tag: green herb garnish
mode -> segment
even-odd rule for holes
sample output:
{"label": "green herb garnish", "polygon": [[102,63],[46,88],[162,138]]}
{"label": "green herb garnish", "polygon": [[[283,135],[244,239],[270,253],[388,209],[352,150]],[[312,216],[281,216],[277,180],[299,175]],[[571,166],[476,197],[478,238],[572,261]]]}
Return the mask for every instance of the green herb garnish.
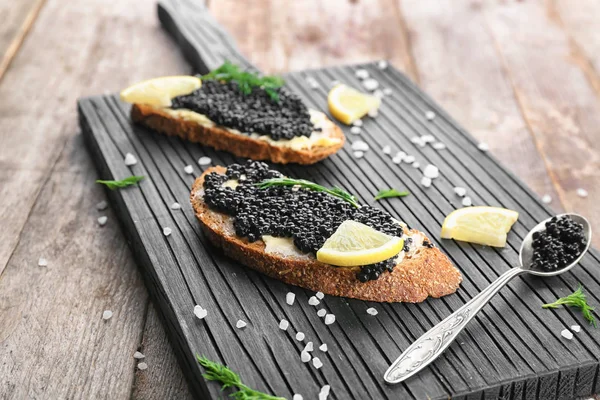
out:
{"label": "green herb garnish", "polygon": [[202,375],[205,379],[218,382],[222,384],[222,390],[230,388],[236,388],[239,390],[229,395],[231,397],[238,400],[286,400],[282,397],[278,397],[263,393],[250,388],[242,383],[241,379],[238,374],[233,371],[226,366],[210,360],[204,356],[196,355],[198,361],[207,371]]}
{"label": "green herb garnish", "polygon": [[386,190],[380,190],[374,198],[374,200],[379,200],[385,198],[400,197],[404,197],[409,195],[410,193],[407,191],[403,191],[401,192],[395,189],[390,189]]}
{"label": "green herb garnish", "polygon": [[356,208],[360,207],[355,197],[338,187],[334,187],[330,189],[315,183],[301,179],[284,178],[274,178],[265,180],[257,184],[260,189],[265,189],[274,186],[299,186],[320,192],[324,192],[338,198],[350,203]]}
{"label": "green herb garnish", "polygon": [[144,178],[144,176],[131,176],[120,180],[96,180],[96,183],[104,184],[111,190],[117,190],[115,189],[131,186],[136,184]]}
{"label": "green herb garnish", "polygon": [[277,89],[284,85],[284,81],[281,77],[275,76],[261,76],[255,73],[241,70],[240,67],[227,61],[223,65],[201,77],[204,80],[215,80],[228,82],[231,81],[236,81],[241,92],[247,95],[251,93],[254,88],[262,88],[274,102],[280,101]]}
{"label": "green herb garnish", "polygon": [[583,292],[583,287],[580,285],[578,289],[573,293],[568,296],[560,298],[553,303],[546,304],[542,305],[542,308],[557,308],[562,305],[573,307],[580,308],[585,319],[589,321],[594,327],[597,327],[596,321],[594,317],[593,312],[595,308],[588,305],[587,301],[586,296]]}

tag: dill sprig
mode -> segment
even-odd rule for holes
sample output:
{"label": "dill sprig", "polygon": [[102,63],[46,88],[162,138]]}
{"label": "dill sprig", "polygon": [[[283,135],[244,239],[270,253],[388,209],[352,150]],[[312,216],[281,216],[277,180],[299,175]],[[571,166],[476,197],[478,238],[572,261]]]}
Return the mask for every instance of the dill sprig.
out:
{"label": "dill sprig", "polygon": [[562,305],[566,306],[575,307],[581,309],[583,315],[586,320],[590,322],[594,327],[597,327],[596,321],[593,312],[595,308],[588,305],[587,301],[586,296],[583,292],[583,288],[581,284],[580,284],[577,290],[573,293],[565,297],[560,298],[552,303],[542,305],[543,308],[557,308]]}
{"label": "dill sprig", "polygon": [[131,186],[136,184],[144,178],[144,176],[132,176],[119,180],[96,180],[96,183],[102,184],[107,186],[111,190],[117,190],[115,189]]}
{"label": "dill sprig", "polygon": [[355,197],[337,186],[330,189],[323,186],[307,180],[282,177],[284,178],[271,178],[258,183],[256,184],[260,189],[264,189],[275,186],[299,186],[320,192],[324,192],[330,195],[341,199],[351,204],[357,208],[361,208]]}
{"label": "dill sprig", "polygon": [[222,384],[222,390],[230,388],[236,388],[239,390],[229,395],[236,400],[285,400],[285,398],[273,396],[253,389],[243,384],[239,375],[226,366],[210,360],[204,356],[197,355],[196,356],[198,362],[204,367],[206,371],[203,375],[205,379],[218,382]]}
{"label": "dill sprig", "polygon": [[409,195],[410,193],[407,191],[403,191],[401,192],[395,189],[389,189],[385,190],[380,190],[374,198],[374,200],[379,200],[385,198],[400,197],[404,197]]}
{"label": "dill sprig", "polygon": [[241,70],[240,67],[228,61],[216,69],[201,77],[204,80],[215,80],[228,82],[231,81],[236,81],[241,92],[247,95],[251,93],[254,88],[262,88],[273,101],[278,102],[279,100],[277,89],[284,85],[284,81],[281,77],[275,76],[261,76],[255,73]]}

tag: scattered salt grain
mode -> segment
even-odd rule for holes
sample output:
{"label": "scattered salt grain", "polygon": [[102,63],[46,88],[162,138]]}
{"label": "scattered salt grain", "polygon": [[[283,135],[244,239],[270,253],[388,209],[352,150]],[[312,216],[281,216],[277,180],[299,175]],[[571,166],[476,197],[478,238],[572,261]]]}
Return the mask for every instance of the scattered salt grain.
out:
{"label": "scattered salt grain", "polygon": [[199,319],[204,319],[207,315],[207,310],[203,308],[199,305],[196,305],[194,308],[194,315]]}
{"label": "scattered salt grain", "polygon": [[571,330],[577,333],[579,333],[581,331],[581,327],[578,325],[572,325],[571,328]]}
{"label": "scattered salt grain", "polygon": [[390,96],[393,92],[391,88],[384,88],[383,90],[383,94],[387,96]]}
{"label": "scattered salt grain", "polygon": [[307,351],[302,351],[301,354],[301,361],[304,363],[306,363],[310,361],[311,359],[311,357],[310,353],[306,352]]}
{"label": "scattered salt grain", "polygon": [[147,363],[143,362],[142,362],[138,364],[137,367],[140,370],[146,370],[148,367]]}
{"label": "scattered salt grain", "polygon": [[427,188],[429,188],[431,186],[432,182],[431,178],[424,176],[423,176],[420,183],[421,183],[421,185]]}
{"label": "scattered salt grain", "polygon": [[317,313],[317,314],[319,317],[323,317],[327,314],[326,309],[320,309]]}
{"label": "scattered salt grain", "polygon": [[414,168],[418,168],[420,167],[420,163],[415,161],[415,162],[412,163],[412,167]]}
{"label": "scattered salt grain", "polygon": [[402,158],[398,157],[399,156],[395,156],[392,158],[392,162],[395,164],[400,164],[402,162]]}
{"label": "scattered salt grain", "polygon": [[335,315],[333,314],[327,314],[324,321],[326,325],[329,325],[334,323],[335,321]]}
{"label": "scattered salt grain", "polygon": [[108,320],[113,316],[113,312],[109,310],[105,310],[102,315],[102,319],[104,320]]}
{"label": "scattered salt grain", "polygon": [[212,163],[212,159],[209,157],[203,156],[198,159],[198,163],[200,166],[204,166],[208,165]]}
{"label": "scattered salt grain", "polygon": [[288,292],[286,295],[286,303],[289,305],[293,305],[293,304],[295,300],[295,293],[291,292]]}
{"label": "scattered salt grain", "polygon": [[406,156],[403,160],[406,163],[411,164],[415,161],[415,157],[411,155]]}
{"label": "scattered salt grain", "polygon": [[387,145],[382,148],[382,152],[385,154],[390,154],[391,152],[391,146]]}
{"label": "scattered salt grain", "polygon": [[188,165],[184,167],[184,171],[188,174],[192,174],[194,172],[193,167],[192,165]]}
{"label": "scattered salt grain", "polygon": [[362,151],[355,151],[353,154],[355,158],[359,159],[363,157],[364,157],[364,152]]}
{"label": "scattered salt grain", "polygon": [[374,108],[370,110],[369,110],[367,114],[368,116],[372,118],[376,118],[378,115],[378,108]]}
{"label": "scattered salt grain", "polygon": [[236,327],[239,329],[241,329],[247,326],[247,323],[246,322],[242,320],[238,320],[236,324]]}
{"label": "scattered salt grain", "polygon": [[146,356],[142,353],[138,351],[136,351],[133,356],[136,359],[144,359],[145,357]]}
{"label": "scattered salt grain", "polygon": [[363,82],[363,87],[367,90],[372,91],[376,90],[379,86],[379,82],[377,80],[370,78],[369,79],[365,79]]}
{"label": "scattered salt grain", "polygon": [[323,364],[319,358],[318,357],[314,357],[312,361],[313,361],[313,365],[316,369],[320,369],[323,365]]}
{"label": "scattered salt grain", "polygon": [[425,113],[425,117],[426,119],[431,121],[432,120],[436,117],[436,114],[432,111],[426,111]]}
{"label": "scattered salt grain", "polygon": [[315,306],[319,304],[320,302],[316,296],[311,296],[308,301],[308,304],[312,306]]}
{"label": "scattered salt grain", "polygon": [[466,207],[472,206],[472,199],[468,196],[467,196],[463,198],[462,203],[463,206]]}
{"label": "scattered salt grain", "polygon": [[326,400],[330,392],[330,385],[324,385],[321,389],[319,393],[319,400]]}
{"label": "scattered salt grain", "polygon": [[127,153],[124,159],[124,162],[126,166],[131,166],[137,164],[137,160],[135,156],[133,154],[129,153]]}
{"label": "scattered salt grain", "polygon": [[388,65],[387,61],[385,60],[380,60],[378,63],[378,68],[382,70],[386,69]]}
{"label": "scattered salt grain", "polygon": [[166,228],[163,228],[163,234],[164,236],[168,236],[171,235],[172,231],[172,229],[168,227],[164,227]]}
{"label": "scattered salt grain", "polygon": [[541,200],[544,204],[550,204],[552,201],[552,197],[549,195],[547,194],[543,196]]}
{"label": "scattered salt grain", "polygon": [[440,142],[437,142],[433,144],[432,147],[437,150],[442,150],[446,148],[446,145],[444,143]]}
{"label": "scattered salt grain", "polygon": [[422,143],[423,142],[421,137],[419,136],[415,136],[411,138],[410,141],[415,144],[419,144],[418,145]]}
{"label": "scattered salt grain", "polygon": [[179,210],[183,207],[177,202],[173,202],[175,203],[171,204],[170,208],[173,210]]}
{"label": "scattered salt grain", "polygon": [[296,340],[300,341],[304,340],[305,336],[306,335],[302,332],[297,332],[296,337],[295,335],[296,339]]}
{"label": "scattered salt grain", "polygon": [[483,142],[479,143],[478,146],[477,146],[479,150],[485,152],[489,150],[489,145],[486,143]]}
{"label": "scattered salt grain", "polygon": [[320,347],[319,345],[319,350],[323,351],[321,352],[326,352],[328,351],[328,347],[327,344],[323,343]]}
{"label": "scattered salt grain", "polygon": [[466,189],[462,187],[454,187],[454,190],[455,194],[461,197],[465,196],[466,194]]}
{"label": "scattered salt grain", "polygon": [[363,125],[363,121],[360,119],[354,121],[353,120],[352,125],[358,127],[362,127]]}
{"label": "scattered salt grain", "polygon": [[314,350],[314,346],[312,341],[309,341],[306,345],[303,351],[310,352],[312,352]]}
{"label": "scattered salt grain", "polygon": [[282,319],[279,324],[279,328],[282,330],[287,330],[289,326],[289,322],[287,320],[283,319]]}
{"label": "scattered salt grain", "polygon": [[373,92],[373,96],[379,99],[382,99],[384,96],[384,92],[381,90],[378,89]]}
{"label": "scattered salt grain", "polygon": [[366,310],[367,313],[373,316],[377,315],[378,313],[378,312],[375,308],[371,307]]}
{"label": "scattered salt grain", "polygon": [[562,335],[565,339],[570,340],[573,338],[573,333],[567,329],[565,329],[561,331],[561,337]]}
{"label": "scattered salt grain", "polygon": [[97,202],[96,208],[98,211],[102,211],[106,209],[108,207],[108,203],[104,200],[98,203]]}
{"label": "scattered salt grain", "polygon": [[361,133],[362,129],[361,128],[357,126],[353,126],[350,130],[352,134],[353,134],[357,135]]}
{"label": "scattered salt grain", "polygon": [[107,216],[102,216],[98,218],[97,221],[100,226],[104,226],[107,222],[108,218]]}
{"label": "scattered salt grain", "polygon": [[361,140],[358,140],[351,144],[351,146],[352,150],[357,151],[368,151],[369,149],[369,145],[365,142]]}
{"label": "scattered salt grain", "polygon": [[324,297],[324,293],[319,291],[317,292],[316,292],[315,296],[320,300],[322,300]]}
{"label": "scattered salt grain", "polygon": [[319,88],[320,85],[319,84],[315,78],[311,76],[307,76],[306,79],[306,81],[308,85],[310,88],[315,89]]}
{"label": "scattered salt grain", "polygon": [[40,257],[42,258],[39,258],[38,262],[38,266],[43,267],[49,266],[48,265],[48,261],[44,258]]}
{"label": "scattered salt grain", "polygon": [[369,73],[367,70],[363,69],[359,69],[355,71],[355,76],[360,79],[363,80],[369,78]]}
{"label": "scattered salt grain", "polygon": [[584,198],[588,197],[588,191],[582,188],[578,188],[576,192],[578,196]]}
{"label": "scattered salt grain", "polygon": [[431,143],[435,141],[435,139],[433,135],[423,135],[422,137],[421,135],[421,140],[426,143]]}
{"label": "scattered salt grain", "polygon": [[423,171],[424,176],[429,178],[434,179],[438,177],[439,175],[439,168],[434,165],[430,164],[426,166]]}
{"label": "scattered salt grain", "polygon": [[292,400],[303,400],[303,396],[299,394],[294,394]]}

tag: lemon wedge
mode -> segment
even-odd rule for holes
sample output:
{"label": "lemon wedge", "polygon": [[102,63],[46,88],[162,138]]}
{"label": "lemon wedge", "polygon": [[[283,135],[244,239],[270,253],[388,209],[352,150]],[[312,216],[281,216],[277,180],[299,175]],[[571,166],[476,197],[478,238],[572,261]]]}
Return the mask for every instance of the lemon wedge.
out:
{"label": "lemon wedge", "polygon": [[171,99],[178,96],[188,94],[200,88],[202,83],[200,78],[192,76],[166,76],[152,79],[140,82],[125,89],[120,93],[121,100],[130,103],[136,103],[163,107],[167,107],[171,106]]}
{"label": "lemon wedge", "polygon": [[328,97],[328,105],[330,113],[338,120],[348,125],[364,116],[370,111],[379,108],[381,101],[379,98],[358,91],[340,83],[330,90]]}
{"label": "lemon wedge", "polygon": [[518,212],[504,208],[494,207],[480,206],[478,207],[469,207],[456,210],[451,213],[446,217],[442,226],[441,237],[447,239],[452,239],[496,247],[502,247],[506,246],[507,234],[518,218]]}
{"label": "lemon wedge", "polygon": [[403,239],[385,234],[359,222],[349,220],[342,223],[334,233],[334,234],[327,239],[322,248],[317,251],[317,260],[324,263],[332,265],[345,267],[367,265],[386,260],[396,255],[402,251],[404,244]]}

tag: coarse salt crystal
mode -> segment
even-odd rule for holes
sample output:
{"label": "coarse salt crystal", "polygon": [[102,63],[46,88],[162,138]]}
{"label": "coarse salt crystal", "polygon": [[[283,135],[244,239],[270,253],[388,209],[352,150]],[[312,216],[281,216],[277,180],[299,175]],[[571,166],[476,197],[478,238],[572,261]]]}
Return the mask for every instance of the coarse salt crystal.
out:
{"label": "coarse salt crystal", "polygon": [[319,393],[319,400],[326,400],[330,392],[330,385],[324,385],[321,389]]}
{"label": "coarse salt crystal", "polygon": [[565,339],[570,340],[573,338],[573,333],[567,329],[565,329],[561,331],[561,337],[562,335]]}
{"label": "coarse salt crystal", "polygon": [[319,84],[315,78],[311,76],[307,76],[306,79],[306,81],[310,88],[315,89],[319,88],[320,85]]}
{"label": "coarse salt crystal", "polygon": [[366,310],[367,313],[373,316],[377,315],[378,313],[378,312],[375,308],[371,307]]}
{"label": "coarse salt crystal", "polygon": [[579,333],[581,331],[581,327],[578,325],[572,325],[571,328],[571,330],[577,333]]}
{"label": "coarse salt crystal", "polygon": [[386,69],[388,65],[387,61],[385,60],[380,60],[378,63],[378,68],[382,70]]}
{"label": "coarse salt crystal", "polygon": [[370,78],[369,79],[365,79],[363,82],[363,87],[367,90],[372,91],[376,90],[379,86],[379,82],[377,80]]}
{"label": "coarse salt crystal", "polygon": [[104,200],[97,203],[96,208],[98,211],[102,211],[106,209],[108,207],[108,203]]}
{"label": "coarse salt crystal", "polygon": [[582,188],[578,188],[576,192],[578,196],[583,198],[588,197],[588,191]]}
{"label": "coarse salt crystal", "polygon": [[303,351],[310,352],[312,352],[314,348],[313,342],[311,341],[309,341],[306,345]]}
{"label": "coarse salt crystal", "polygon": [[378,108],[374,108],[370,110],[369,110],[367,114],[368,116],[372,118],[376,118],[378,115]]}
{"label": "coarse salt crystal", "polygon": [[395,156],[392,158],[392,162],[395,164],[400,164],[402,162],[402,158],[398,157],[399,156]]}
{"label": "coarse salt crystal", "polygon": [[141,359],[145,358],[145,355],[142,353],[138,351],[136,351],[133,356],[136,359]]}
{"label": "coarse salt crystal", "polygon": [[168,227],[164,227],[166,228],[163,228],[163,234],[164,236],[168,236],[171,235],[172,231],[172,229]]}
{"label": "coarse salt crystal", "polygon": [[326,325],[329,325],[334,323],[335,321],[335,315],[333,314],[327,314],[324,321]]}
{"label": "coarse salt crystal", "polygon": [[137,160],[135,156],[133,154],[129,153],[127,153],[124,159],[124,162],[126,166],[131,166],[137,164]]}
{"label": "coarse salt crystal", "polygon": [[469,196],[465,196],[462,201],[462,205],[465,207],[468,207],[472,205],[472,200]]}
{"label": "coarse salt crystal", "polygon": [[355,158],[359,159],[363,157],[364,157],[364,152],[362,151],[354,151],[353,155],[354,155]]}
{"label": "coarse salt crystal", "polygon": [[549,195],[547,194],[543,196],[541,200],[544,204],[550,204],[552,201],[552,197]]}
{"label": "coarse salt crystal", "polygon": [[350,130],[352,134],[353,134],[357,135],[361,133],[361,127],[357,126],[353,126]]}
{"label": "coarse salt crystal", "polygon": [[184,171],[188,174],[192,174],[194,172],[193,167],[192,165],[188,165],[184,167]]}
{"label": "coarse salt crystal", "polygon": [[287,320],[283,319],[282,319],[279,324],[279,328],[282,330],[287,330],[289,326],[289,322]]}
{"label": "coarse salt crystal", "polygon": [[306,352],[307,351],[302,351],[301,354],[301,361],[304,363],[306,363],[310,361],[311,359],[311,357],[310,353]]}
{"label": "coarse salt crystal", "polygon": [[384,96],[384,92],[381,90],[378,89],[373,92],[373,96],[379,99],[382,99]]}
{"label": "coarse salt crystal", "polygon": [[422,143],[422,138],[419,136],[415,136],[411,138],[410,141],[415,144],[419,144]]}
{"label": "coarse salt crystal", "polygon": [[355,76],[360,79],[363,80],[369,78],[369,73],[367,70],[363,69],[359,69],[355,71]]}
{"label": "coarse salt crystal", "polygon": [[454,190],[455,194],[461,197],[465,196],[467,191],[466,190],[465,188],[461,187],[454,187]]}
{"label": "coarse salt crystal", "polygon": [[353,120],[352,125],[358,127],[362,127],[363,125],[363,121],[360,119],[358,119],[354,121]]}
{"label": "coarse salt crystal", "polygon": [[304,340],[305,336],[306,335],[302,332],[297,332],[296,337],[295,335],[296,339],[296,340],[300,341]]}
{"label": "coarse salt crystal", "polygon": [[46,267],[48,265],[48,261],[44,258],[40,257],[42,258],[39,258],[38,262],[38,266],[42,267]]}
{"label": "coarse salt crystal", "polygon": [[426,166],[423,171],[424,176],[433,179],[437,178],[439,175],[439,168],[434,165],[430,164]]}
{"label": "coarse salt crystal", "polygon": [[319,358],[318,357],[314,357],[312,361],[313,361],[313,365],[316,369],[320,369],[323,365],[323,364]]}
{"label": "coarse salt crystal", "polygon": [[207,315],[207,310],[203,308],[199,305],[195,305],[194,310],[194,315],[199,319],[204,319]]}
{"label": "coarse salt crystal", "polygon": [[427,188],[429,188],[431,186],[432,182],[431,178],[424,176],[423,176],[420,183],[421,183],[421,185]]}
{"label": "coarse salt crystal", "polygon": [[318,310],[317,314],[319,317],[323,317],[327,314],[326,309],[321,309],[319,310]]}
{"label": "coarse salt crystal", "polygon": [[299,394],[294,394],[292,400],[303,400],[303,396]]}
{"label": "coarse salt crystal", "polygon": [[351,144],[351,146],[352,150],[359,151],[368,151],[369,149],[369,145],[365,142],[361,140],[358,140]]}
{"label": "coarse salt crystal", "polygon": [[247,326],[247,323],[246,322],[242,320],[238,320],[236,324],[236,327],[239,329],[241,329]]}
{"label": "coarse salt crystal", "polygon": [[171,204],[170,208],[173,210],[178,210],[182,208],[182,206],[177,202],[173,202],[175,203]]}
{"label": "coarse salt crystal", "polygon": [[315,306],[319,304],[320,302],[316,296],[311,296],[308,301],[308,304],[312,306]]}
{"label": "coarse salt crystal", "polygon": [[321,352],[326,352],[328,351],[328,347],[327,344],[323,343],[320,347],[319,345],[319,350],[323,351]]}
{"label": "coarse salt crystal", "polygon": [[293,304],[295,300],[295,293],[291,292],[288,292],[286,295],[286,303],[289,305],[293,305]]}
{"label": "coarse salt crystal", "polygon": [[107,222],[108,218],[107,216],[102,216],[98,218],[97,221],[100,226],[104,226]]}
{"label": "coarse salt crystal", "polygon": [[442,150],[446,148],[446,145],[444,143],[440,142],[437,142],[433,144],[432,147],[437,150]]}
{"label": "coarse salt crystal", "polygon": [[407,155],[409,156],[404,157],[403,161],[406,163],[411,164],[415,161],[415,157],[411,155]]}
{"label": "coarse salt crystal", "polygon": [[433,135],[423,135],[422,137],[421,135],[421,140],[426,143],[431,143],[435,141],[435,139]]}
{"label": "coarse salt crystal", "polygon": [[208,165],[212,163],[212,159],[209,157],[203,156],[198,159],[198,163],[200,166],[204,166]]}
{"label": "coarse salt crystal", "polygon": [[436,114],[432,111],[426,111],[425,113],[425,117],[426,119],[431,121],[432,120],[436,117]]}
{"label": "coarse salt crystal", "polygon": [[479,150],[484,152],[489,150],[489,145],[486,143],[483,142],[479,143],[478,146],[477,146]]}
{"label": "coarse salt crystal", "polygon": [[391,88],[384,88],[383,90],[383,94],[387,96],[390,96],[393,92]]}
{"label": "coarse salt crystal", "polygon": [[382,148],[382,152],[385,154],[390,154],[391,152],[391,146],[387,145]]}
{"label": "coarse salt crystal", "polygon": [[325,296],[323,292],[317,291],[319,292],[316,292],[315,296],[320,300],[322,300],[324,297]]}
{"label": "coarse salt crystal", "polygon": [[138,364],[137,367],[140,370],[146,370],[148,367],[147,363],[143,362],[142,362]]}
{"label": "coarse salt crystal", "polygon": [[420,163],[415,161],[415,162],[412,163],[412,167],[414,168],[418,168],[420,167]]}
{"label": "coarse salt crystal", "polygon": [[102,315],[103,320],[108,320],[113,316],[113,312],[110,310],[105,310]]}

